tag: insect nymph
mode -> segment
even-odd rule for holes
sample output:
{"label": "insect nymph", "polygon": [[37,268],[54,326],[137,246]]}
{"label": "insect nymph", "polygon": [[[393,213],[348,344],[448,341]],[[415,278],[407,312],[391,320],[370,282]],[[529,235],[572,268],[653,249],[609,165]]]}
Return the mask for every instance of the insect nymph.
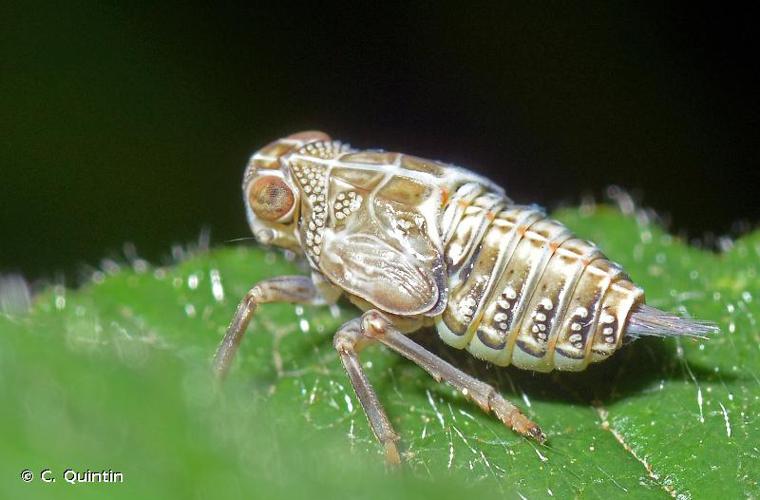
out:
{"label": "insect nymph", "polygon": [[241,302],[213,361],[217,374],[224,377],[257,305],[268,302],[333,303],[343,294],[365,313],[340,328],[332,341],[389,462],[398,462],[397,436],[359,362],[358,353],[366,345],[379,342],[421,366],[437,380],[446,381],[518,433],[542,441],[546,439],[542,430],[492,387],[462,372],[405,336],[425,326],[434,326],[444,342],[497,365],[546,372],[554,370],[578,371],[613,354],[626,341],[641,335],[706,335],[716,329],[711,325],[678,317],[644,305],[644,293],[593,244],[575,236],[535,206],[515,205],[494,183],[462,168],[399,153],[355,150],[321,132],[301,132],[269,144],[253,155],[244,176],[243,189],[249,223],[259,242],[292,250],[308,259],[312,275],[279,277],[257,283]]}

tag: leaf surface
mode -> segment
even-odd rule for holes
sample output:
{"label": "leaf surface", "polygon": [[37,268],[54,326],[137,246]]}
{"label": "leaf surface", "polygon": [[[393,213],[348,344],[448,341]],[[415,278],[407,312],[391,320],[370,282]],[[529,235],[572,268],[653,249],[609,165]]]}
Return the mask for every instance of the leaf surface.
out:
{"label": "leaf surface", "polygon": [[[649,305],[719,322],[723,333],[707,341],[644,339],[629,345],[609,360],[578,374],[541,374],[490,367],[442,344],[431,330],[414,336],[445,358],[494,385],[543,427],[550,440],[543,447],[517,436],[447,386],[436,384],[423,370],[378,346],[363,351],[361,361],[402,438],[403,473],[385,473],[380,452],[330,342],[341,323],[359,314],[350,304],[331,308],[265,304],[254,318],[228,382],[219,388],[211,378],[209,362],[239,299],[254,282],[268,277],[305,271],[276,253],[256,248],[221,248],[165,268],[127,264],[95,274],[93,282],[75,291],[51,286],[36,299],[32,312],[24,317],[0,316],[0,386],[3,396],[0,498],[59,495],[186,498],[253,496],[388,498],[498,496],[599,498],[628,493],[655,498],[760,497],[760,278],[760,232],[745,236],[720,255],[690,247],[653,225],[604,206],[589,210],[573,209],[554,214],[583,237],[594,240],[646,290]],[[81,469],[123,471],[123,484],[70,485],[63,478],[65,468]],[[55,484],[23,483],[18,475],[27,467],[35,473],[49,467],[58,476]]]}

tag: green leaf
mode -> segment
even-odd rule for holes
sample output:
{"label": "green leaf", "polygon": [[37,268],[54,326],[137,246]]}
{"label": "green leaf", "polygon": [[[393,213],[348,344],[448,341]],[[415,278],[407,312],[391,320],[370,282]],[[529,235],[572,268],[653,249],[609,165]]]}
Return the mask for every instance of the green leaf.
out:
{"label": "green leaf", "polygon": [[[544,428],[550,439],[544,447],[517,436],[447,386],[437,384],[419,368],[378,346],[361,353],[369,376],[402,438],[403,468],[398,474],[385,472],[381,454],[332,347],[330,338],[340,324],[359,313],[349,305],[331,308],[264,305],[256,315],[228,381],[219,388],[211,378],[209,362],[238,301],[253,283],[266,277],[306,272],[276,253],[256,248],[225,248],[189,257],[172,267],[154,268],[139,262],[97,272],[91,283],[75,291],[51,286],[36,299],[32,312],[24,317],[0,316],[0,384],[3,399],[0,498],[60,495],[175,498],[272,497],[460,498],[464,495],[544,497],[606,497],[627,493],[645,497],[760,497],[760,307],[760,232],[745,236],[722,256],[690,247],[643,219],[625,216],[607,206],[555,214],[580,235],[598,242],[610,257],[620,262],[646,291],[650,305],[720,322],[723,333],[707,341],[641,339],[606,361],[578,374],[541,374],[491,367],[443,345],[432,330],[414,336],[445,358],[498,387]],[[118,484],[66,484],[64,469],[121,471],[125,482]],[[41,469],[51,468],[57,482],[47,485],[37,477]],[[18,475],[28,467],[36,477],[25,484]]]}

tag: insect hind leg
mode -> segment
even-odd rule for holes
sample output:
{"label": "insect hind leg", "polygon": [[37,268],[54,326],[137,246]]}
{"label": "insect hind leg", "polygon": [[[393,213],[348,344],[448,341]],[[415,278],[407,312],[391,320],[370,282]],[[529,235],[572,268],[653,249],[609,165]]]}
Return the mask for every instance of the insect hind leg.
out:
{"label": "insect hind leg", "polygon": [[457,389],[487,412],[493,412],[504,424],[523,436],[530,437],[542,444],[547,438],[539,426],[526,417],[517,407],[503,397],[491,386],[465,373],[421,346],[396,329],[383,314],[375,310],[369,310],[362,317],[362,330],[365,336],[375,339],[423,368],[438,382],[445,381]]}
{"label": "insect hind leg", "polygon": [[320,298],[317,288],[312,280],[305,276],[282,276],[261,281],[251,288],[240,302],[224,337],[215,354],[213,364],[214,371],[221,380],[225,377],[230,367],[247,328],[259,304],[275,302],[306,303],[312,303]]}

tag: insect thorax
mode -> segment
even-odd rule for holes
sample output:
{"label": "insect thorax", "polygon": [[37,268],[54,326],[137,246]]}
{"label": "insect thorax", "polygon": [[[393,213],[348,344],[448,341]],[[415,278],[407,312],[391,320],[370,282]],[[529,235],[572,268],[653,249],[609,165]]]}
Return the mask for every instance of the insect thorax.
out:
{"label": "insect thorax", "polygon": [[348,293],[363,298],[385,312],[399,316],[422,315],[432,317],[440,314],[445,306],[447,288],[440,229],[440,214],[450,192],[467,183],[489,182],[465,170],[403,154],[370,151],[352,152],[336,142],[308,144],[287,159],[291,177],[301,191],[301,205],[298,233],[302,247],[313,268]]}

